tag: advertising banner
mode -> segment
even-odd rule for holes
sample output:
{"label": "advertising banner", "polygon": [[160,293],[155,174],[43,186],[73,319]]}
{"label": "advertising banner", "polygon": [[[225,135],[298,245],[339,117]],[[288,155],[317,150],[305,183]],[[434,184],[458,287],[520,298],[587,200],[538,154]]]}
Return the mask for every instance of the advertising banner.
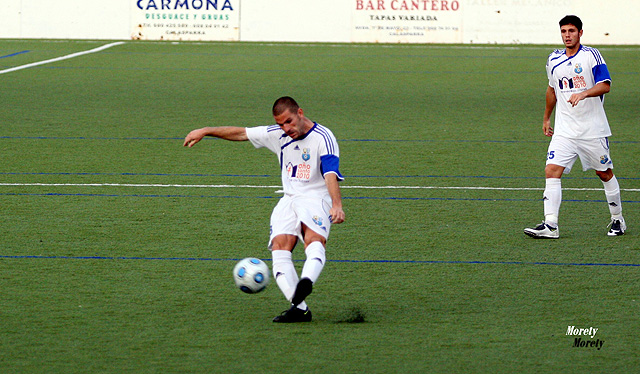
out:
{"label": "advertising banner", "polygon": [[405,43],[460,43],[462,39],[462,8],[464,0],[350,0],[352,4],[352,42]]}
{"label": "advertising banner", "polygon": [[131,39],[154,40],[178,40],[201,41],[238,41],[240,36],[239,14],[240,0],[131,0],[131,22],[132,28]]}

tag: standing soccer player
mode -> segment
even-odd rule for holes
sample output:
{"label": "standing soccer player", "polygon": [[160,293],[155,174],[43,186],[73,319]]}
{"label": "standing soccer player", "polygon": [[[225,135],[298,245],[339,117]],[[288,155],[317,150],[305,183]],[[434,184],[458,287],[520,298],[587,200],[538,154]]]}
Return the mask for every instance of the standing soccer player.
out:
{"label": "standing soccer player", "polygon": [[[291,307],[272,321],[277,322],[310,322],[313,317],[305,302],[326,263],[325,248],[332,224],[339,224],[345,221],[340,189],[338,182],[344,179],[339,171],[339,148],[335,137],[329,129],[308,119],[292,97],[280,97],[274,104],[272,110],[276,125],[246,128],[242,127],[207,127],[191,131],[185,138],[184,146],[191,147],[207,135],[233,141],[250,141],[257,148],[265,147],[278,155],[284,194],[271,214],[271,233],[268,247],[272,250],[273,272],[277,284],[287,300],[291,302]],[[299,279],[292,260],[292,252],[298,241],[304,242],[306,259]]]}
{"label": "standing soccer player", "polygon": [[[569,173],[578,156],[585,170],[593,169],[602,182],[611,215],[608,236],[624,235],[627,226],[623,217],[619,184],[612,170],[613,165],[609,152],[609,137],[611,133],[603,105],[604,95],[610,91],[611,78],[604,59],[597,49],[581,45],[580,40],[583,33],[581,20],[577,16],[569,15],[559,21],[561,35],[565,46],[565,50],[556,50],[549,55],[546,67],[549,83],[546,93],[546,104],[543,120],[543,133],[552,138],[549,145],[545,170],[546,184],[544,195],[544,221],[536,227],[524,229],[524,233],[534,238],[559,238],[558,219],[562,197],[561,180],[563,173]],[[551,127],[550,117],[555,107],[555,129]]]}

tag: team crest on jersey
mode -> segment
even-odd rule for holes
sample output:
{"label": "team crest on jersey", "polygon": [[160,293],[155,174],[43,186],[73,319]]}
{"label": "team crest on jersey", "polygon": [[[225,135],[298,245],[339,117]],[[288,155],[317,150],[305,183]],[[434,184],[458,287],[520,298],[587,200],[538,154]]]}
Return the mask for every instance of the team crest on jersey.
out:
{"label": "team crest on jersey", "polygon": [[583,70],[583,68],[582,68],[580,63],[576,63],[575,66],[574,70],[576,74],[580,74]]}
{"label": "team crest on jersey", "polygon": [[310,149],[308,148],[303,148],[302,151],[302,158],[304,161],[308,161],[309,160],[311,156],[310,155]]}
{"label": "team crest on jersey", "polygon": [[600,158],[600,163],[603,164],[603,165],[608,163],[609,161],[608,155],[602,155]]}
{"label": "team crest on jersey", "polygon": [[318,225],[320,229],[325,230],[323,231],[327,232],[327,228],[324,226],[323,225],[323,221],[321,217],[316,215],[315,214],[312,218],[312,219],[316,225]]}

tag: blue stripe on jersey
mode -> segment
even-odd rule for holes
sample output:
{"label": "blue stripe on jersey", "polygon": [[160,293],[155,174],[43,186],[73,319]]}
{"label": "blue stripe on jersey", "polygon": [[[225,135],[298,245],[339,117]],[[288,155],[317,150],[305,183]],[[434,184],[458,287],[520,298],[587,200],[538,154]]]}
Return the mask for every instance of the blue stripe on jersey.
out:
{"label": "blue stripe on jersey", "polygon": [[595,84],[599,84],[598,83],[607,81],[611,82],[611,79],[610,74],[606,65],[604,64],[601,64],[594,66],[592,70]]}
{"label": "blue stripe on jersey", "polygon": [[551,74],[553,75],[554,70],[559,66],[560,66],[564,63],[569,60],[568,58],[564,60],[563,60],[559,63],[558,63],[552,67]]}
{"label": "blue stripe on jersey", "polygon": [[316,125],[312,130],[318,133],[323,137],[325,141],[325,145],[329,154],[334,154],[335,152],[335,144],[332,140],[327,129],[321,125],[320,125],[316,123]]}
{"label": "blue stripe on jersey", "polygon": [[[557,59],[562,57],[563,53],[564,55],[563,51],[557,50],[555,50],[550,54],[548,59],[550,63]],[[555,54],[557,54],[557,56],[552,58],[550,57]]]}
{"label": "blue stripe on jersey", "polygon": [[267,127],[267,132],[281,131],[282,133],[280,137],[281,138],[283,138],[287,136],[284,132],[279,125],[272,125]]}
{"label": "blue stripe on jersey", "polygon": [[[599,51],[595,48],[585,46],[581,45],[579,51],[573,56],[569,57],[554,65],[552,69],[552,74],[556,67],[557,67],[576,56],[582,51],[586,53],[590,53],[593,55],[596,62],[596,66],[604,65],[606,71],[606,65],[604,64],[604,60],[602,56]],[[562,52],[562,54],[556,57],[550,59],[549,62],[555,61],[563,56],[566,56],[566,50],[562,51],[556,50],[550,56],[558,52]],[[599,80],[598,78],[595,78],[596,83],[600,81],[604,81],[608,79],[605,79]],[[596,76],[594,69],[594,77]],[[610,75],[608,78],[610,82]],[[608,69],[607,72],[608,75]]]}
{"label": "blue stripe on jersey", "polygon": [[[556,68],[575,56],[577,55],[577,54],[573,56],[569,57],[566,56],[566,49],[564,50],[555,50],[550,56],[554,54],[558,54],[559,55],[549,60],[551,61],[548,62],[554,62],[555,64],[551,71],[552,75],[555,69]],[[558,62],[557,59],[562,59],[562,61]]]}
{"label": "blue stripe on jersey", "polygon": [[[291,141],[281,146],[280,161],[280,166],[281,170],[283,166],[283,160],[284,156],[283,154],[286,147],[297,141],[298,140],[291,140]],[[282,138],[286,136],[286,134],[283,134]]]}
{"label": "blue stripe on jersey", "polygon": [[342,181],[344,178],[339,171],[339,158],[332,154],[328,154],[321,157],[321,172],[323,176],[327,173],[332,172],[336,173],[338,180]]}
{"label": "blue stripe on jersey", "polygon": [[590,47],[584,47],[583,49],[587,52],[591,53],[594,57],[596,61],[596,65],[600,65],[603,64],[603,60],[602,56],[598,50],[594,48]]}

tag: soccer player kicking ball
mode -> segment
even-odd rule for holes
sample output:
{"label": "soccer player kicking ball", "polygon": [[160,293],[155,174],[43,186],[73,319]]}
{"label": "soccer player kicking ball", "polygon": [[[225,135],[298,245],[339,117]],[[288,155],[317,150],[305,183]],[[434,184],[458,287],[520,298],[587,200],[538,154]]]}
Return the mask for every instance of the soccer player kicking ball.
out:
{"label": "soccer player kicking ball", "polygon": [[[562,198],[561,179],[563,173],[569,173],[578,156],[585,170],[593,169],[602,181],[611,215],[611,221],[608,232],[609,236],[624,235],[627,226],[623,217],[619,184],[612,170],[613,165],[609,152],[609,137],[611,133],[603,105],[604,95],[610,91],[611,78],[604,59],[597,49],[581,45],[580,40],[583,33],[581,20],[576,16],[566,16],[559,22],[561,35],[565,46],[565,50],[556,50],[549,55],[546,67],[549,83],[546,93],[546,104],[543,120],[543,133],[552,138],[549,145],[545,170],[546,184],[544,195],[544,221],[536,227],[523,229],[525,234],[534,238],[559,238],[558,223],[559,210]],[[555,107],[555,131],[550,124],[550,118]]]}
{"label": "soccer player kicking ball", "polygon": [[[275,101],[272,110],[276,125],[246,128],[242,127],[207,127],[191,131],[184,140],[184,146],[192,147],[206,135],[232,141],[249,141],[257,148],[265,147],[275,153],[279,159],[284,195],[273,210],[270,221],[271,233],[268,246],[272,250],[273,272],[277,284],[287,300],[291,302],[291,307],[272,321],[281,323],[300,322],[310,322],[313,317],[305,302],[326,263],[325,248],[332,224],[339,224],[345,221],[340,189],[338,182],[344,179],[339,171],[339,148],[335,137],[329,129],[308,119],[292,97],[282,97]],[[292,252],[298,241],[304,242],[306,259],[299,279],[292,260]]]}

